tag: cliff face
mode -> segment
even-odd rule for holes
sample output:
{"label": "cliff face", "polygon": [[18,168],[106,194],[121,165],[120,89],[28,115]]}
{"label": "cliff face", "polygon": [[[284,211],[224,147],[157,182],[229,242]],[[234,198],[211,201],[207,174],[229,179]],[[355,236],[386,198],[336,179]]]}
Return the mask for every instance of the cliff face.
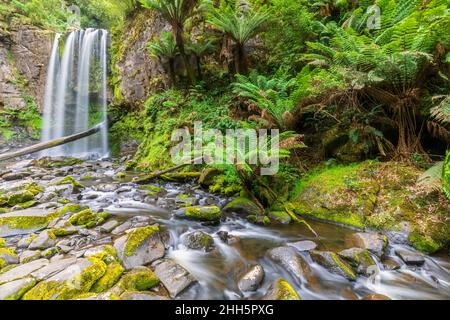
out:
{"label": "cliff face", "polygon": [[52,44],[53,33],[49,31],[44,30],[31,26],[14,24],[9,27],[8,35],[0,38],[0,108],[9,107],[16,109],[24,109],[27,105],[25,97],[31,97],[41,111],[42,110],[46,79],[47,67]]}
{"label": "cliff face", "polygon": [[113,78],[115,88],[114,92],[116,103],[127,105],[133,107],[138,107],[147,99],[152,92],[167,85],[168,79],[163,67],[159,60],[150,57],[147,47],[148,42],[163,31],[169,31],[170,27],[156,14],[146,10],[141,10],[128,19],[122,31],[117,33],[113,36],[112,55],[112,59],[114,79]]}

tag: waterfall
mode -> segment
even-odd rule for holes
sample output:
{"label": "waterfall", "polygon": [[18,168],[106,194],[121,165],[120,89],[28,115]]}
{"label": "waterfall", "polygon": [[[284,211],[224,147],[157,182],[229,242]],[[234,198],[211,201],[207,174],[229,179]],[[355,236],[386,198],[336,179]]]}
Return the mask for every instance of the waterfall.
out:
{"label": "waterfall", "polygon": [[58,46],[61,35],[58,33],[55,37],[51,53],[49,66],[48,67],[48,71],[46,85],[45,89],[43,121],[44,125],[41,134],[43,142],[49,140],[52,136],[51,120],[54,112],[55,78],[59,68],[59,63]]}
{"label": "waterfall", "polygon": [[[84,131],[101,122],[107,123],[107,74],[108,58],[107,54],[108,34],[107,30],[87,29],[73,31],[67,35],[61,57],[59,51],[59,46],[61,35],[57,34],[55,38],[49,63],[44,102],[44,109],[42,137],[43,142]],[[45,156],[68,155],[81,157],[96,156],[104,157],[109,155],[108,140],[108,128],[106,124],[98,134],[58,147],[45,151],[41,154]]]}

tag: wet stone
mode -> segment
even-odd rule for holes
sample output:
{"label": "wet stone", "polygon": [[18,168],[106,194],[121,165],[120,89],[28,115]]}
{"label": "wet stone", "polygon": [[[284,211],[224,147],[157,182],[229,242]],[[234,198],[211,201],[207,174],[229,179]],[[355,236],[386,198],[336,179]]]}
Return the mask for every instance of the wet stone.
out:
{"label": "wet stone", "polygon": [[424,264],[425,260],[422,254],[404,250],[396,250],[395,252],[397,256],[399,256],[406,264],[419,266]]}
{"label": "wet stone", "polygon": [[153,264],[155,274],[161,281],[165,287],[169,292],[173,299],[197,281],[188,271],[178,264],[171,260],[165,259],[157,261]]}
{"label": "wet stone", "polygon": [[265,274],[263,267],[260,265],[256,265],[252,267],[239,279],[238,283],[238,287],[242,292],[255,291],[259,288],[260,285],[264,278]]}
{"label": "wet stone", "polygon": [[286,244],[289,246],[294,248],[299,251],[308,251],[313,250],[317,248],[317,244],[315,242],[307,240],[303,241],[300,241]]}

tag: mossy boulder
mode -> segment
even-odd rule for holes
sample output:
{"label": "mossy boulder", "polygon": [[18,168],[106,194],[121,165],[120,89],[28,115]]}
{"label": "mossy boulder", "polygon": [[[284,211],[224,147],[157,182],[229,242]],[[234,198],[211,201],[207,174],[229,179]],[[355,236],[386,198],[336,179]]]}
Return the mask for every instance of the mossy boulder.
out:
{"label": "mossy boulder", "polygon": [[188,206],[174,211],[175,216],[188,219],[201,221],[218,222],[221,218],[221,211],[219,207],[215,206]]}
{"label": "mossy boulder", "polygon": [[280,278],[274,281],[274,282],[268,290],[267,294],[265,295],[264,300],[301,300],[301,298],[300,297],[291,284],[284,279]]}
{"label": "mossy boulder", "polygon": [[94,284],[106,273],[107,267],[104,262],[96,258],[91,257],[87,259],[79,259],[76,264],[74,264],[53,276],[39,283],[25,294],[22,299],[25,300],[66,300],[71,299],[83,293],[88,293]]}
{"label": "mossy boulder", "polygon": [[289,200],[296,214],[310,216],[320,219],[363,229],[392,230],[399,222],[406,221],[411,225],[411,233],[409,239],[414,247],[425,252],[434,252],[450,243],[450,225],[448,221],[448,212],[450,212],[450,202],[443,193],[423,188],[416,184],[422,171],[410,165],[393,162],[382,163],[374,161],[367,161],[362,163],[318,169],[310,173],[299,181],[291,195]]}
{"label": "mossy boulder", "polygon": [[154,273],[152,270],[146,267],[141,266],[133,269],[125,274],[120,280],[117,285],[116,291],[118,288],[121,294],[125,291],[145,291],[150,289],[158,285],[160,281],[158,277]]}
{"label": "mossy boulder", "polygon": [[114,247],[116,250],[118,257],[122,260],[124,267],[128,270],[138,266],[146,265],[164,256],[165,252],[165,248],[161,238],[159,226],[148,226],[146,227],[138,228],[131,230],[128,234],[117,239],[114,243]]}
{"label": "mossy boulder", "polygon": [[17,264],[19,263],[19,259],[17,254],[15,253],[14,249],[10,248],[0,248],[0,269],[12,264]]}
{"label": "mossy boulder", "polygon": [[352,248],[341,251],[337,254],[349,263],[358,273],[363,274],[369,276],[374,270],[375,272],[376,263],[368,250],[360,248]]}
{"label": "mossy boulder", "polygon": [[42,229],[46,228],[52,220],[61,214],[57,211],[56,212],[43,209],[27,209],[25,210],[18,211],[2,214],[0,217],[0,236],[4,237],[9,236],[25,234],[29,234]]}
{"label": "mossy boulder", "polygon": [[89,228],[93,227],[105,221],[109,214],[108,212],[96,213],[92,212],[92,210],[88,209],[87,209],[77,213],[70,218],[68,222],[69,225],[80,226],[86,227]]}
{"label": "mossy boulder", "polygon": [[285,211],[271,211],[268,216],[269,216],[270,219],[276,222],[283,224],[290,224],[292,220],[291,216]]}
{"label": "mossy boulder", "polygon": [[55,183],[56,186],[66,185],[70,185],[73,186],[74,190],[74,192],[78,192],[84,188],[84,185],[77,181],[74,177],[70,176],[67,176],[63,178]]}
{"label": "mossy boulder", "polygon": [[214,184],[214,179],[220,172],[221,171],[215,168],[209,167],[207,168],[206,168],[202,171],[200,176],[198,182],[202,187],[208,187]]}
{"label": "mossy boulder", "polygon": [[214,247],[214,239],[208,234],[204,232],[200,231],[196,231],[186,235],[183,240],[183,244],[187,247],[191,249],[198,250],[211,251]]}
{"label": "mossy boulder", "polygon": [[313,250],[309,252],[312,259],[317,263],[325,268],[331,272],[342,276],[352,281],[356,281],[356,275],[354,271],[350,265],[345,261],[339,257],[336,253],[327,251],[319,251]]}
{"label": "mossy boulder", "polygon": [[35,195],[31,192],[27,190],[23,190],[21,191],[14,192],[6,195],[7,199],[6,204],[11,207],[25,203],[34,200]]}
{"label": "mossy boulder", "polygon": [[121,264],[117,262],[113,262],[108,265],[105,274],[99,279],[98,280],[91,289],[92,292],[99,293],[103,292],[113,287],[119,280],[125,270]]}
{"label": "mossy boulder", "polygon": [[32,277],[28,277],[26,278],[20,279],[1,285],[0,286],[0,300],[18,300],[37,283],[37,280]]}
{"label": "mossy boulder", "polygon": [[263,212],[261,210],[254,202],[247,198],[243,197],[239,197],[226,204],[222,211],[224,213],[234,213],[245,216],[254,216],[263,215]]}

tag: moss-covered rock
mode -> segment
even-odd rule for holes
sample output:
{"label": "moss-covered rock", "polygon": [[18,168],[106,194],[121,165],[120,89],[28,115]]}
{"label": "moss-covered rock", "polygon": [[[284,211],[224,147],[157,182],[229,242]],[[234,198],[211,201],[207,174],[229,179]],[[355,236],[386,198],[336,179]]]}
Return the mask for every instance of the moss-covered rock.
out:
{"label": "moss-covered rock", "polygon": [[415,183],[422,172],[418,169],[409,165],[390,162],[382,163],[370,161],[344,166],[336,166],[314,171],[300,180],[289,198],[296,214],[309,216],[354,227],[390,230],[403,221],[410,223],[413,232],[409,237],[413,246],[420,250],[427,252],[434,252],[450,243],[450,226],[447,215],[450,210],[450,201],[441,193],[421,188]]}
{"label": "moss-covered rock", "polygon": [[154,274],[152,270],[146,267],[137,267],[133,269],[129,272],[124,275],[117,284],[117,288],[120,289],[121,293],[125,291],[145,291],[150,289],[158,285],[160,281],[158,277]]}
{"label": "moss-covered rock", "polygon": [[75,191],[77,192],[85,187],[84,186],[84,185],[77,181],[74,177],[70,176],[67,176],[56,182],[56,185],[60,186],[61,185],[71,185],[73,186]]}
{"label": "moss-covered rock", "polygon": [[19,263],[19,259],[17,254],[15,253],[14,249],[10,248],[0,248],[0,269],[1,269],[11,264],[15,264]]}
{"label": "moss-covered rock", "polygon": [[269,214],[269,218],[279,223],[283,224],[287,224],[291,223],[292,219],[289,214],[285,211],[271,211]]}
{"label": "moss-covered rock", "polygon": [[289,282],[288,283],[285,279],[279,278],[271,285],[265,297],[263,298],[266,300],[301,300],[300,296],[298,294]]}
{"label": "moss-covered rock", "polygon": [[59,273],[39,283],[25,294],[22,299],[25,300],[68,300],[84,293],[88,293],[94,284],[106,273],[107,267],[104,262],[96,258],[92,257],[87,259],[83,259]]}
{"label": "moss-covered rock", "polygon": [[88,209],[81,211],[72,216],[68,221],[69,225],[79,226],[83,226],[89,228],[93,227],[101,223],[108,217],[109,213],[107,212],[97,213],[93,213],[91,209]]}
{"label": "moss-covered rock", "polygon": [[33,165],[39,167],[51,169],[54,168],[59,168],[77,165],[83,163],[83,160],[77,158],[67,157],[61,157],[55,158],[46,157],[39,159],[32,162]]}
{"label": "moss-covered rock", "polygon": [[368,250],[360,248],[352,248],[341,251],[337,254],[349,263],[358,273],[366,275],[370,275],[371,270],[369,270],[377,265],[375,261]]}
{"label": "moss-covered rock", "polygon": [[8,236],[20,234],[28,234],[46,228],[52,220],[60,215],[59,211],[53,212],[48,210],[40,209],[28,209],[19,211],[7,213],[0,216],[0,236]]}
{"label": "moss-covered rock", "polygon": [[331,272],[342,276],[352,281],[356,281],[356,275],[354,271],[351,266],[337,255],[336,253],[327,251],[321,251],[312,250],[310,253],[311,258],[317,263],[321,265],[327,269]]}
{"label": "moss-covered rock", "polygon": [[215,206],[191,206],[193,207],[189,207],[185,208],[185,214],[186,218],[194,220],[207,221],[219,221],[221,217],[221,211],[219,207]]}
{"label": "moss-covered rock", "polygon": [[238,197],[227,204],[222,210],[223,213],[234,213],[239,214],[245,216],[256,216],[265,214],[261,210],[254,202],[247,198],[243,197]]}
{"label": "moss-covered rock", "polygon": [[22,190],[24,191],[20,191],[8,194],[7,204],[12,207],[16,205],[19,205],[34,200],[35,195],[31,192],[27,190]]}
{"label": "moss-covered rock", "polygon": [[91,289],[92,292],[99,293],[103,292],[113,287],[119,280],[125,270],[121,264],[117,262],[113,262],[108,265],[105,274],[99,279],[98,280]]}

